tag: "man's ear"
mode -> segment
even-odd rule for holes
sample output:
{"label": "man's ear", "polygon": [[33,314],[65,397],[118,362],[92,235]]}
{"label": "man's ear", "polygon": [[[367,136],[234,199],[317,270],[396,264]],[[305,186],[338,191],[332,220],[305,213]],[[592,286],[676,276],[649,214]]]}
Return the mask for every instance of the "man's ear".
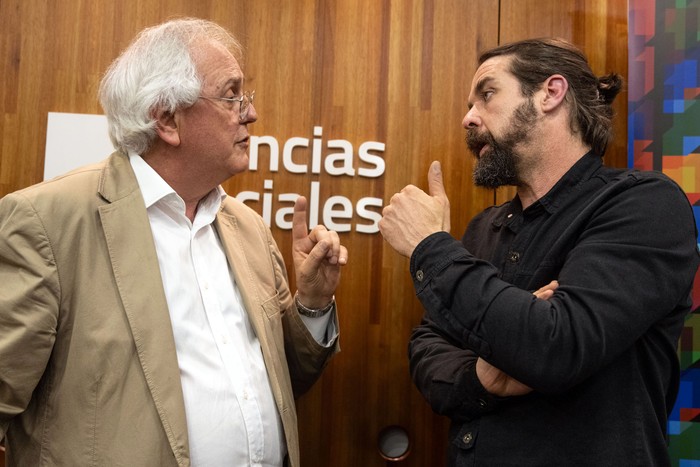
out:
{"label": "man's ear", "polygon": [[544,92],[544,96],[541,102],[543,112],[548,112],[555,109],[564,102],[568,89],[568,81],[561,75],[555,74],[546,79],[542,88]]}
{"label": "man's ear", "polygon": [[175,146],[180,146],[180,137],[176,119],[174,114],[168,111],[160,110],[156,110],[154,116],[156,119],[156,131],[161,140],[170,145]]}

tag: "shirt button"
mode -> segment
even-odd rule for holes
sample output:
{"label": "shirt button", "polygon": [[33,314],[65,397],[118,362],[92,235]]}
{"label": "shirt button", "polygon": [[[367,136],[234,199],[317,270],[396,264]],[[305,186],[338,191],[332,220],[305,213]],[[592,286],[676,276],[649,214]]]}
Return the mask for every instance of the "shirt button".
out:
{"label": "shirt button", "polygon": [[424,278],[424,274],[422,270],[418,270],[416,273],[416,279],[419,281],[423,281]]}
{"label": "shirt button", "polygon": [[512,251],[510,252],[509,253],[508,260],[513,263],[517,263],[519,261],[520,255],[518,252]]}
{"label": "shirt button", "polygon": [[477,402],[480,408],[485,409],[486,409],[488,405],[486,401],[482,399],[478,399]]}
{"label": "shirt button", "polygon": [[469,444],[472,442],[473,438],[473,436],[471,432],[467,432],[463,437],[462,440],[464,444]]}

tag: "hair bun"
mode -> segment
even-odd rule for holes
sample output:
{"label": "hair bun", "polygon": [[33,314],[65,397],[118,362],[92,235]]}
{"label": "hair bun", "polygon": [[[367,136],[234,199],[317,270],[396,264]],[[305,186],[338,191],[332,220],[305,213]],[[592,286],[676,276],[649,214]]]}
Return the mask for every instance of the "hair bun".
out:
{"label": "hair bun", "polygon": [[598,79],[598,92],[601,99],[607,104],[611,104],[622,88],[623,84],[623,78],[618,74],[612,74],[604,75]]}

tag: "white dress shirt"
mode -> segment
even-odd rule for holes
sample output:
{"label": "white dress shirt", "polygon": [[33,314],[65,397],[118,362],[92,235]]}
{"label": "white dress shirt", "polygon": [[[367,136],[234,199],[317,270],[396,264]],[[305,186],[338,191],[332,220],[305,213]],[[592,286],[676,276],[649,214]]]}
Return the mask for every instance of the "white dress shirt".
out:
{"label": "white dress shirt", "polygon": [[[281,466],[287,451],[283,430],[271,389],[258,339],[250,323],[231,269],[220,241],[212,224],[226,194],[220,185],[200,202],[193,223],[185,216],[185,202],[140,156],[132,154],[130,160],[143,195],[154,238],[162,281],[169,309],[176,347],[186,412],[191,462],[196,467],[241,466]],[[328,313],[325,317],[304,320],[317,341],[324,344],[335,339],[337,331]]]}

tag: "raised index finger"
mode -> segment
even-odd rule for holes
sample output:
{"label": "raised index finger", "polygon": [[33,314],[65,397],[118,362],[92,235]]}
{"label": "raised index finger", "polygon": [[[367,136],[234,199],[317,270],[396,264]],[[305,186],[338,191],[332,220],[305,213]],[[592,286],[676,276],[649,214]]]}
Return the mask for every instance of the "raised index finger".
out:
{"label": "raised index finger", "polygon": [[307,199],[303,196],[299,196],[295,202],[293,214],[293,221],[292,232],[293,240],[303,239],[307,237],[308,233],[308,228],[306,218]]}

